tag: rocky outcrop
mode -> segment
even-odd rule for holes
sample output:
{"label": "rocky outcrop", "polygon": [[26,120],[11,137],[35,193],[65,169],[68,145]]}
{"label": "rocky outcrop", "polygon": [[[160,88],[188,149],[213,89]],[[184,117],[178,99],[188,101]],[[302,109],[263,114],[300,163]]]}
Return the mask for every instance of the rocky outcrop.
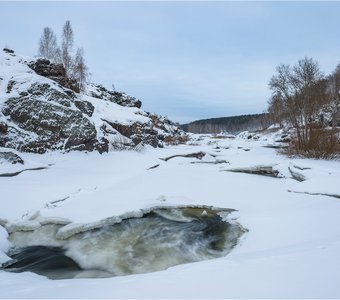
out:
{"label": "rocky outcrop", "polygon": [[131,146],[136,146],[141,143],[150,145],[154,147],[162,147],[161,141],[162,143],[163,136],[157,135],[157,131],[150,126],[150,124],[144,124],[137,122],[130,125],[126,125],[117,123],[108,122],[110,126],[116,130],[124,136],[129,138],[132,142]]}
{"label": "rocky outcrop", "polygon": [[70,107],[72,102],[76,97],[75,93],[71,90],[65,89],[64,90],[59,87],[58,89],[54,87],[47,83],[33,83],[27,90],[27,92],[21,92],[21,96],[30,96],[36,98],[42,98],[47,101],[52,101],[64,106],[69,107]]}
{"label": "rocky outcrop", "polygon": [[[48,59],[42,58],[32,61],[28,62],[28,66],[37,73],[37,74],[50,79],[54,81],[63,87],[68,88],[76,92],[79,92],[78,86],[76,83],[69,80],[65,81],[65,69],[62,64],[51,63]],[[107,89],[102,85],[98,84],[88,84],[85,90],[85,94],[89,96],[119,104],[120,105],[128,107],[134,107],[141,108],[142,102],[134,97],[124,94],[126,93],[115,91],[111,91]]]}
{"label": "rocky outcrop", "polygon": [[[75,92],[79,92],[79,88],[76,82],[74,82],[71,80],[66,80],[65,71],[63,65],[50,62],[48,59],[42,58],[37,59],[37,60],[29,62],[28,66],[37,73],[37,74],[50,79],[56,82],[63,87],[70,89]],[[113,102],[123,106],[141,108],[141,101],[133,97],[129,96],[122,92],[112,91],[108,90],[103,86],[99,84],[89,84],[86,89],[85,92],[86,95],[100,99]]]}
{"label": "rocky outcrop", "polygon": [[0,90],[6,91],[0,95],[0,147],[12,148],[21,151],[43,153],[49,150],[72,150],[105,152],[116,149],[133,149],[145,145],[160,147],[167,143],[178,143],[186,141],[186,135],[174,123],[163,117],[140,110],[141,102],[135,98],[119,92],[110,91],[99,85],[89,84],[85,92],[80,94],[64,87],[62,80],[64,75],[62,67],[43,59],[28,62],[18,57],[14,53],[0,52]]}
{"label": "rocky outcrop", "polygon": [[43,76],[52,80],[64,87],[67,88],[71,89],[72,91],[79,92],[79,86],[77,82],[73,79],[67,78],[65,69],[62,64],[51,63],[48,59],[43,58],[39,58],[38,60],[32,61],[28,63],[28,66],[33,70],[39,75]]}
{"label": "rocky outcrop", "polygon": [[5,53],[14,54],[14,51],[11,49],[7,48],[3,48],[3,50]]}
{"label": "rocky outcrop", "polygon": [[134,97],[129,96],[122,92],[112,91],[111,91],[107,89],[101,85],[97,84],[89,84],[86,89],[85,93],[89,96],[111,102],[116,103],[123,106],[130,107],[134,107],[141,108],[142,104],[142,102]]}
{"label": "rocky outcrop", "polygon": [[39,75],[46,77],[58,83],[64,87],[65,69],[61,64],[56,64],[52,63],[47,59],[41,58],[34,61],[28,62],[28,66],[32,69]]}
{"label": "rocky outcrop", "polygon": [[35,133],[37,136],[24,146],[26,150],[30,150],[34,152],[40,152],[41,144],[43,144],[45,149],[57,149],[59,145],[63,144],[64,148],[71,148],[90,141],[96,138],[96,131],[95,127],[81,112],[64,107],[60,105],[50,103],[25,96],[27,97],[11,98],[3,105],[2,113],[10,118],[20,128],[26,131]]}

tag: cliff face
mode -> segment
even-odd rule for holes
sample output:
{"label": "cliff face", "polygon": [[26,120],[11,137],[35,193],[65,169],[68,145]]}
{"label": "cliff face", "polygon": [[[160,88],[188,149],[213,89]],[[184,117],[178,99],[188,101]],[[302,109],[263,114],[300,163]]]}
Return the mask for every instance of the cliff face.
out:
{"label": "cliff face", "polygon": [[141,101],[124,93],[106,90],[102,85],[89,84],[83,93],[77,93],[65,87],[63,66],[53,64],[46,60],[31,60],[20,57],[8,49],[4,49],[0,54],[0,147],[7,147],[22,151],[43,153],[49,150],[81,150],[105,152],[116,149],[129,149],[138,147],[148,144],[154,147],[162,147],[165,141],[179,142],[185,139],[185,135],[182,130],[165,118],[141,110]]}

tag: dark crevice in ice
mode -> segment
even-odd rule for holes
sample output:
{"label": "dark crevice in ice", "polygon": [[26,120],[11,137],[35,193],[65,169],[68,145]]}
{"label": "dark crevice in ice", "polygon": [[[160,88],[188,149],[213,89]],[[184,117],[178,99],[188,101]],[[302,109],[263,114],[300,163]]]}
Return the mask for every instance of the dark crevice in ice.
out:
{"label": "dark crevice in ice", "polygon": [[18,175],[25,171],[29,171],[42,170],[47,169],[47,167],[38,167],[36,168],[31,168],[25,169],[15,172],[8,173],[4,173],[0,174],[0,177],[13,177]]}

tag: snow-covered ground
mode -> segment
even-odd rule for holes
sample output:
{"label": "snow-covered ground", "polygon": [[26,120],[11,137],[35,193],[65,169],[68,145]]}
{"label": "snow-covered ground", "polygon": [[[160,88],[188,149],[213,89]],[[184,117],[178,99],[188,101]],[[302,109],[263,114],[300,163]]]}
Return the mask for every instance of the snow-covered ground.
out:
{"label": "snow-covered ground", "polygon": [[[74,152],[65,154],[49,153],[43,155],[20,154],[25,161],[24,166],[0,164],[0,174],[29,168],[46,167],[46,169],[25,171],[14,177],[0,177],[0,223],[8,229],[18,226],[39,226],[39,220],[64,220],[67,224],[63,229],[66,234],[114,216],[121,217],[136,215],[155,206],[202,205],[236,209],[232,217],[249,231],[243,235],[238,246],[225,257],[194,263],[179,265],[159,272],[99,279],[83,279],[51,280],[33,273],[12,273],[0,271],[0,297],[7,298],[262,298],[340,298],[340,162],[305,159],[292,159],[277,154],[275,149],[262,147],[269,141],[237,138],[216,139],[209,136],[198,136],[186,145],[173,146],[162,149],[146,148],[139,152],[129,151],[114,152],[103,154]],[[272,167],[279,172],[278,178],[249,174],[229,172],[225,170],[259,165]],[[0,225],[0,263],[8,259],[5,254],[10,245],[7,239],[7,231]],[[201,159],[182,157],[175,157],[167,161],[159,159],[179,154],[189,154],[201,151],[208,153]],[[302,182],[293,179],[288,168],[304,176],[306,180]]]}

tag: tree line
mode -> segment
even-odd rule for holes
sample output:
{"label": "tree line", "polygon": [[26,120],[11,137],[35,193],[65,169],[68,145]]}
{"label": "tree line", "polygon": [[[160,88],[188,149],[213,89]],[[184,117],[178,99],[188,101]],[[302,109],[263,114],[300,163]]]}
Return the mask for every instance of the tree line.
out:
{"label": "tree line", "polygon": [[269,126],[269,122],[267,114],[262,114],[242,115],[236,116],[216,118],[198,120],[187,124],[181,125],[182,129],[189,132],[196,133],[219,133],[223,132],[226,133],[237,134],[243,131],[250,130],[260,130]]}
{"label": "tree line", "polygon": [[61,64],[64,68],[64,85],[69,88],[71,88],[79,92],[80,91],[84,90],[86,81],[87,81],[89,75],[87,66],[85,61],[83,48],[78,48],[74,53],[74,33],[70,22],[69,20],[63,25],[61,39],[61,47],[58,44],[56,35],[50,27],[44,27],[39,43],[38,56],[45,58],[56,64]]}
{"label": "tree line", "polygon": [[311,58],[306,57],[301,59],[293,66],[286,64],[281,64],[276,68],[276,72],[271,78],[269,82],[269,87],[272,91],[272,95],[268,103],[268,111],[273,121],[281,126],[288,125],[293,127],[295,131],[295,136],[288,150],[292,154],[299,154],[305,156],[318,158],[337,157],[340,155],[340,145],[339,134],[337,126],[339,121],[340,109],[340,63],[330,75],[325,76],[321,70],[318,62]]}

